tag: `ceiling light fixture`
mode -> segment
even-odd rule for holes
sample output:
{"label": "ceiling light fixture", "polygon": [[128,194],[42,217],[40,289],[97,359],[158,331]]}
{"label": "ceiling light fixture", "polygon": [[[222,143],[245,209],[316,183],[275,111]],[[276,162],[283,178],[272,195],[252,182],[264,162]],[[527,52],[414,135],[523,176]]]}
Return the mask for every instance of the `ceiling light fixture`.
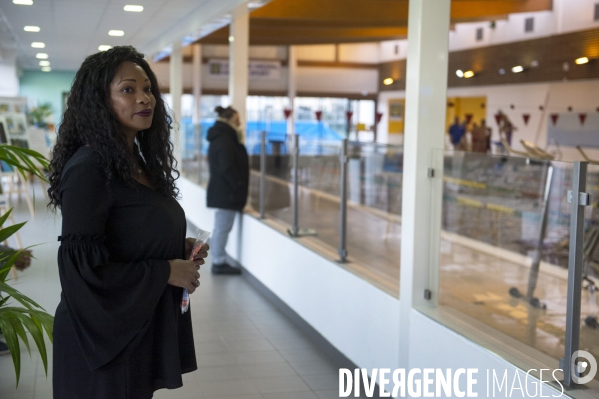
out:
{"label": "ceiling light fixture", "polygon": [[45,48],[45,43],[41,42],[32,42],[31,45],[32,48]]}
{"label": "ceiling light fixture", "polygon": [[120,30],[111,30],[107,33],[111,36],[124,36],[124,31]]}
{"label": "ceiling light fixture", "polygon": [[47,66],[45,66],[40,69],[44,72],[50,72],[52,70],[51,67]]}
{"label": "ceiling light fixture", "polygon": [[36,56],[37,59],[48,59],[48,54],[46,53],[37,53]]}
{"label": "ceiling light fixture", "polygon": [[463,76],[465,77],[463,78],[470,78],[474,76],[475,75],[473,71],[469,70],[471,71],[468,71],[464,72]]}
{"label": "ceiling light fixture", "polygon": [[229,36],[228,41],[232,43],[233,41],[234,43],[234,36]]}
{"label": "ceiling light fixture", "polygon": [[44,60],[43,60],[39,62],[39,66],[45,67],[46,66],[50,66],[50,61]]}
{"label": "ceiling light fixture", "polygon": [[142,12],[144,9],[144,7],[140,5],[125,5],[124,7],[124,11],[133,12]]}
{"label": "ceiling light fixture", "polygon": [[33,5],[33,1],[31,0],[13,0],[13,3],[19,5]]}
{"label": "ceiling light fixture", "polygon": [[108,45],[100,45],[98,48],[99,51],[106,51],[112,48],[112,46]]}
{"label": "ceiling light fixture", "polygon": [[512,72],[515,73],[519,73],[525,70],[524,69],[522,66],[516,66],[512,68]]}
{"label": "ceiling light fixture", "polygon": [[464,72],[462,70],[458,70],[457,69],[456,74],[459,78],[463,78],[464,76]]}
{"label": "ceiling light fixture", "polygon": [[589,61],[588,57],[582,57],[575,60],[575,63],[579,65],[588,63]]}
{"label": "ceiling light fixture", "polygon": [[539,66],[539,62],[536,60],[534,60],[530,62],[530,66],[534,68],[538,67]]}
{"label": "ceiling light fixture", "polygon": [[383,80],[383,84],[386,85],[391,85],[394,81],[395,80],[391,78],[387,78]]}
{"label": "ceiling light fixture", "polygon": [[25,26],[24,29],[24,31],[29,32],[38,32],[40,31],[40,27],[36,26]]}
{"label": "ceiling light fixture", "polygon": [[505,73],[505,69],[501,68],[502,69],[498,69],[500,70],[498,71],[500,75],[504,75]]}

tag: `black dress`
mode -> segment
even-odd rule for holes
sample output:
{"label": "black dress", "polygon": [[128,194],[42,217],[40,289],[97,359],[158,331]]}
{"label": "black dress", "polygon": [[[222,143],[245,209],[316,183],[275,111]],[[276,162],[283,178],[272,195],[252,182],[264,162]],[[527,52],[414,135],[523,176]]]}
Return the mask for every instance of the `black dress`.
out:
{"label": "black dress", "polygon": [[96,162],[90,147],[81,147],[68,162],[63,171],[60,186],[62,225],[61,245],[58,252],[58,263],[62,292],[54,323],[53,378],[54,399],[101,399],[151,398],[155,390],[163,388],[173,389],[182,386],[182,374],[197,369],[196,363],[190,312],[182,315],[180,309],[182,289],[167,284],[170,273],[168,260],[185,258],[186,222],[184,212],[176,200],[165,196],[140,183],[133,189],[118,179],[112,179],[107,188],[104,174]]}

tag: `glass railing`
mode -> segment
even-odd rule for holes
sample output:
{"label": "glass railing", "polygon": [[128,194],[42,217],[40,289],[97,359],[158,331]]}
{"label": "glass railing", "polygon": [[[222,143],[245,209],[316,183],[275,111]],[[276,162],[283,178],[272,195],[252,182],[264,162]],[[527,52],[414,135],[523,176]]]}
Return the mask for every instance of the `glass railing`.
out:
{"label": "glass railing", "polygon": [[[538,359],[544,355],[555,369],[559,368],[559,360],[564,357],[567,333],[569,262],[571,215],[572,206],[568,201],[568,191],[572,189],[574,164],[560,161],[456,152],[450,154],[435,150],[433,163],[443,166],[441,192],[433,190],[433,207],[442,199],[441,230],[439,254],[431,254],[431,258],[438,259],[438,270],[434,264],[431,274],[438,273],[438,307],[465,321],[466,329],[479,328],[490,333],[515,351],[526,352]],[[585,227],[581,243],[585,249],[581,314],[580,321],[580,347],[599,358],[599,335],[595,289],[598,266],[597,242],[599,238],[597,207],[584,207]],[[587,192],[599,195],[599,167],[591,167],[589,171]]]}

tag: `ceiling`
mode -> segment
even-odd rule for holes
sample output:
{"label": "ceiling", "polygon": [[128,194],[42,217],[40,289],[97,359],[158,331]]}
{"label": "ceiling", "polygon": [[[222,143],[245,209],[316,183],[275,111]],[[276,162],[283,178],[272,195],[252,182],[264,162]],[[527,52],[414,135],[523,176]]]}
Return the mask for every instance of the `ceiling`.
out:
{"label": "ceiling", "polygon": [[[150,56],[158,53],[165,45],[192,33],[203,43],[228,44],[227,12],[244,0],[35,0],[32,6],[15,5],[11,0],[0,0],[0,49],[16,49],[19,64],[24,69],[39,69],[39,61],[34,56],[39,52],[48,53],[53,70],[76,70],[87,55],[97,52],[99,45],[118,45],[131,44]],[[250,22],[250,44],[275,45],[372,41],[406,38],[409,0],[271,0],[255,0],[250,2],[254,7],[261,7],[252,12]],[[552,0],[452,0],[451,23],[501,18],[510,13],[547,10],[551,9]],[[142,13],[126,12],[122,8],[127,4],[143,5],[144,9]],[[40,33],[25,32],[23,28],[27,24],[41,27]],[[124,37],[110,37],[107,32],[114,29],[124,30]],[[45,49],[30,48],[33,41],[46,43]],[[212,30],[198,32],[211,23]]]}
{"label": "ceiling", "polygon": [[[251,14],[250,25],[250,43],[258,45],[309,44],[367,42],[407,38],[408,0],[273,0]],[[504,18],[511,13],[532,12],[552,9],[552,0],[452,0],[451,9],[451,23],[494,20]],[[198,41],[207,44],[227,44],[228,28],[224,27]]]}
{"label": "ceiling", "polygon": [[[164,39],[173,41],[179,39],[206,24],[216,17],[220,17],[244,0],[34,0],[32,6],[16,5],[10,0],[0,0],[0,48],[18,50],[18,64],[24,69],[39,69],[39,61],[35,57],[36,53],[43,52],[48,54],[53,70],[77,70],[86,56],[98,51],[98,46],[103,44],[112,46],[130,44],[150,55],[160,51],[165,44]],[[123,8],[126,4],[143,5],[143,12],[126,12]],[[23,27],[28,25],[39,26],[41,30],[37,33],[25,32]],[[126,34],[121,37],[108,36],[108,30],[123,30]],[[31,48],[31,42],[42,42],[47,45],[44,49]]]}

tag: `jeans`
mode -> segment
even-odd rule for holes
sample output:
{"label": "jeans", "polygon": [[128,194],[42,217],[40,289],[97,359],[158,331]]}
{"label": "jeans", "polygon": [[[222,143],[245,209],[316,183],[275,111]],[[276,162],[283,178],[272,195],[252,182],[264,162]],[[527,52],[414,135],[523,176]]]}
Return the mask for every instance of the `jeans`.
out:
{"label": "jeans", "polygon": [[225,249],[229,234],[233,226],[237,211],[217,208],[215,214],[214,230],[210,240],[210,252],[212,256],[212,264],[221,264],[226,263],[232,266],[237,266],[239,265],[231,256],[227,254]]}

